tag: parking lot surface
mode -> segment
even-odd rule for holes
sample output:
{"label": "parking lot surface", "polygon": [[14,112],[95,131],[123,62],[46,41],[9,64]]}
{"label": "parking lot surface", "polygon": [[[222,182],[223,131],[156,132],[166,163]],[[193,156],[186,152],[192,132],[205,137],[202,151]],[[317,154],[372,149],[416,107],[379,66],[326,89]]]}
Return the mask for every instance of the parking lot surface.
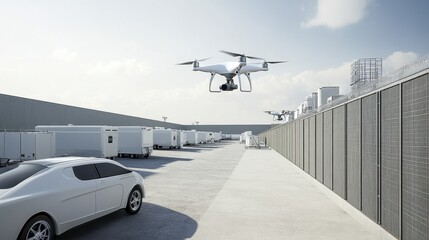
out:
{"label": "parking lot surface", "polygon": [[178,150],[156,150],[150,159],[117,159],[117,161],[143,175],[145,179],[147,194],[141,211],[135,215],[129,215],[124,211],[119,211],[71,230],[58,237],[62,240],[71,239],[146,239],[150,240],[167,239],[179,240],[184,239],[327,239],[383,239],[372,229],[360,224],[325,195],[295,166],[274,151],[267,149],[246,149],[236,142],[223,142],[219,143],[199,145]]}
{"label": "parking lot surface", "polygon": [[117,161],[144,176],[147,194],[140,212],[135,215],[129,215],[124,211],[119,211],[66,232],[57,238],[62,240],[81,239],[95,240],[100,239],[146,239],[150,240],[165,239],[184,239],[191,238],[199,227],[197,222],[213,201],[230,176],[245,151],[244,146],[236,143],[226,142],[211,144],[203,144],[178,150],[155,150],[153,156],[147,159],[136,159],[118,158]]}

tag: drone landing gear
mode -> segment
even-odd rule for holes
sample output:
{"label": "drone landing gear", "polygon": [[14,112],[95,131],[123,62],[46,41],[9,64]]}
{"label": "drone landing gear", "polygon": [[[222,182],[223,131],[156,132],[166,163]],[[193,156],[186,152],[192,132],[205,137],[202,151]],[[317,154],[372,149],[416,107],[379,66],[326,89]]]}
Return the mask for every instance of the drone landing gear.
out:
{"label": "drone landing gear", "polygon": [[250,88],[249,90],[245,90],[242,88],[242,84],[240,76],[240,74],[238,74],[238,78],[240,87],[240,91],[243,92],[251,92],[252,90],[252,85],[250,75],[250,73],[244,73],[247,78],[249,82],[249,86]]}
{"label": "drone landing gear", "polygon": [[212,82],[214,78],[215,74],[216,75],[215,73],[211,73],[211,76],[209,84],[209,91],[212,92],[219,93],[222,91],[220,90],[212,90],[212,89],[211,85],[212,87]]}

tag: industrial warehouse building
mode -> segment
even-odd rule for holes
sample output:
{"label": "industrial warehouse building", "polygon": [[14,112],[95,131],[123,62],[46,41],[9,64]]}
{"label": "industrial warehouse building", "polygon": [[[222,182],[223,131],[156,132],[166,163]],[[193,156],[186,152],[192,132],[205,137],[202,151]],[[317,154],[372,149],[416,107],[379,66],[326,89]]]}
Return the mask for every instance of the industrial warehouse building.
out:
{"label": "industrial warehouse building", "polygon": [[269,146],[317,180],[382,227],[398,239],[429,239],[429,224],[428,220],[429,190],[428,180],[429,172],[429,58],[426,57],[419,62],[404,68],[389,77],[394,80],[375,84],[365,93],[353,94],[347,97],[340,103],[263,132],[258,136]]}
{"label": "industrial warehouse building", "polygon": [[83,108],[65,105],[42,101],[7,95],[0,94],[0,111],[2,116],[0,118],[0,130],[34,130],[35,126],[40,125],[65,125],[69,124],[80,125],[101,125],[124,126],[136,126],[159,127],[163,127],[184,130],[191,130],[220,132],[228,134],[240,134],[246,131],[252,131],[256,134],[271,128],[271,125],[184,125],[136,117],[113,113]]}

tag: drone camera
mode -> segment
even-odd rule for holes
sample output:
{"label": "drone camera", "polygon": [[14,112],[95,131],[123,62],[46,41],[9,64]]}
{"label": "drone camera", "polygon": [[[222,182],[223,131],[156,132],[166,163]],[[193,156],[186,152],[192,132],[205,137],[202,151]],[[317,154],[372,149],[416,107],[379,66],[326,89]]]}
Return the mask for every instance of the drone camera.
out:
{"label": "drone camera", "polygon": [[194,61],[193,66],[194,68],[198,68],[199,66],[199,62],[198,61]]}
{"label": "drone camera", "polygon": [[238,88],[238,85],[237,84],[227,83],[225,84],[223,84],[219,86],[219,89],[223,91],[232,91]]}

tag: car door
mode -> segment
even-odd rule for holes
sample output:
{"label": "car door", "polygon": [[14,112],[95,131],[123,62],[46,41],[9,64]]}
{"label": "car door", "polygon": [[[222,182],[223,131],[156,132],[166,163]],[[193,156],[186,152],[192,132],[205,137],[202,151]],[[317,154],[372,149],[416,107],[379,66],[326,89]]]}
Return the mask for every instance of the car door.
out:
{"label": "car door", "polygon": [[110,212],[120,208],[122,202],[124,191],[124,187],[122,183],[123,174],[130,171],[114,164],[110,163],[98,163],[95,165],[99,174],[99,179],[97,180],[96,203],[96,213],[101,214]]}
{"label": "car door", "polygon": [[95,164],[86,164],[63,169],[64,173],[67,177],[67,182],[65,182],[63,188],[68,190],[61,192],[61,203],[58,210],[58,214],[57,218],[61,228],[63,229],[67,229],[81,224],[92,219],[95,215],[96,181],[98,178],[98,174],[94,165]]}

